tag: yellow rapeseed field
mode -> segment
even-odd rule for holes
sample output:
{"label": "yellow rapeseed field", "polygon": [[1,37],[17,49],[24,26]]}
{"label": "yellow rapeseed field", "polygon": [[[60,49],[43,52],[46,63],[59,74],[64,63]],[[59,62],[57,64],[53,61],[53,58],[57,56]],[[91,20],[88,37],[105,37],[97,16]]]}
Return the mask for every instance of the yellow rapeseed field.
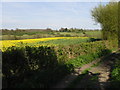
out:
{"label": "yellow rapeseed field", "polygon": [[43,38],[35,39],[31,39],[17,40],[6,40],[0,41],[0,49],[3,50],[3,48],[11,47],[14,46],[18,46],[18,43],[29,44],[30,43],[34,43],[42,41],[45,41],[59,39],[70,39],[79,38],[84,39],[89,37],[53,37],[51,38]]}

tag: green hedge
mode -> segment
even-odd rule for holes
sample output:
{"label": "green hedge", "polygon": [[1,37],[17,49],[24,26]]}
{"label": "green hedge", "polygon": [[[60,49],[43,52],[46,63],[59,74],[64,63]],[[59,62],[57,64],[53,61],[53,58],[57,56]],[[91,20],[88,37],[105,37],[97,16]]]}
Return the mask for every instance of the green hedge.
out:
{"label": "green hedge", "polygon": [[[34,47],[27,46],[23,47],[11,47],[6,50],[7,51],[2,52],[3,59],[2,62],[3,83],[3,88],[17,88],[15,87],[24,88],[22,87],[31,88],[36,88],[49,87],[56,83],[60,80],[66,75],[72,72],[73,71],[75,66],[77,66],[73,64],[81,62],[80,63],[78,66],[86,63],[88,63],[92,61],[99,56],[99,57],[111,52],[107,49],[107,48],[105,44],[101,41],[95,41],[97,42],[83,43],[82,43],[74,45],[69,45],[67,46],[63,45],[50,47],[46,46]],[[72,63],[71,60],[75,61],[76,57],[78,57],[82,59],[82,63],[81,60],[76,60],[76,61]]]}
{"label": "green hedge", "polygon": [[28,46],[24,47],[12,47],[8,48],[5,52],[2,53],[3,59],[2,65],[3,81],[3,88],[17,88],[15,87],[22,88],[35,88],[35,87],[39,88],[46,87],[50,87],[52,84],[57,82],[67,74],[68,74],[73,71],[73,66],[69,64],[70,65],[64,64],[59,64],[57,58],[56,54],[53,48],[51,47],[44,46],[38,47],[31,47]]}

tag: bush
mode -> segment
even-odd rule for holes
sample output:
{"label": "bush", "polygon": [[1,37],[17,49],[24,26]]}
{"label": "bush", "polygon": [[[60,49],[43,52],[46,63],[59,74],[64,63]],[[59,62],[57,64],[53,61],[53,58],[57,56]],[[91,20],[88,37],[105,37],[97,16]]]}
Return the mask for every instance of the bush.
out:
{"label": "bush", "polygon": [[3,77],[3,88],[14,88],[18,87],[19,88],[24,87],[28,88],[28,87],[32,88],[37,87],[41,88],[42,87],[47,87],[58,81],[60,79],[65,75],[69,73],[73,70],[72,67],[72,66],[64,64],[58,64],[56,53],[55,53],[53,48],[52,50],[52,47],[43,46],[39,47],[31,47],[27,46],[25,47],[11,47],[6,50],[2,55],[3,55],[3,65],[2,69]]}
{"label": "bush", "polygon": [[56,55],[57,53],[58,63],[59,61],[63,61],[64,62],[70,60],[68,59],[73,59],[79,56],[84,55],[95,53],[99,53],[100,56],[107,54],[105,53],[110,53],[111,51],[110,52],[106,46],[105,46],[104,42],[100,41],[95,41],[97,42],[91,42],[83,43],[72,45],[64,45],[56,46],[55,49]]}

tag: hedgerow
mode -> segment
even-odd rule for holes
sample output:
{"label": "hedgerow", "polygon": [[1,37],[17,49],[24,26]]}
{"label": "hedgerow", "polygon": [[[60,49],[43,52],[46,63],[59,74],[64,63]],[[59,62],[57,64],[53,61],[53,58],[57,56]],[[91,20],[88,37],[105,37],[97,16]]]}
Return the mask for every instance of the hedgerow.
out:
{"label": "hedgerow", "polygon": [[102,56],[106,54],[110,53],[110,52],[103,41],[95,41],[97,42],[82,43],[74,45],[68,45],[50,46],[46,46],[32,47],[28,46],[22,47],[9,47],[6,51],[2,52],[3,60],[2,64],[3,82],[3,88],[37,88],[35,87],[41,88],[50,87],[54,84],[61,80],[64,76],[74,71],[74,69],[76,66],[80,66],[84,64],[88,63],[92,61],[98,57]]}

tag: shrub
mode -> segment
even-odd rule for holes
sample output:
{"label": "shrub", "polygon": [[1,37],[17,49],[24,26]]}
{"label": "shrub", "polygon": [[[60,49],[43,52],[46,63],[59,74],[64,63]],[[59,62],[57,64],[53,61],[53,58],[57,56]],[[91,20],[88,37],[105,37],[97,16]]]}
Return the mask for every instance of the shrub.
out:
{"label": "shrub", "polygon": [[2,69],[3,77],[3,88],[17,88],[15,87],[19,88],[24,87],[28,88],[28,87],[32,88],[37,87],[41,88],[42,87],[47,87],[58,81],[59,79],[63,78],[63,76],[69,73],[73,70],[71,65],[63,64],[58,64],[56,53],[55,53],[53,48],[52,50],[52,47],[43,46],[37,47],[33,47],[27,46],[25,47],[11,47],[6,50],[2,55],[3,55],[3,65]]}

